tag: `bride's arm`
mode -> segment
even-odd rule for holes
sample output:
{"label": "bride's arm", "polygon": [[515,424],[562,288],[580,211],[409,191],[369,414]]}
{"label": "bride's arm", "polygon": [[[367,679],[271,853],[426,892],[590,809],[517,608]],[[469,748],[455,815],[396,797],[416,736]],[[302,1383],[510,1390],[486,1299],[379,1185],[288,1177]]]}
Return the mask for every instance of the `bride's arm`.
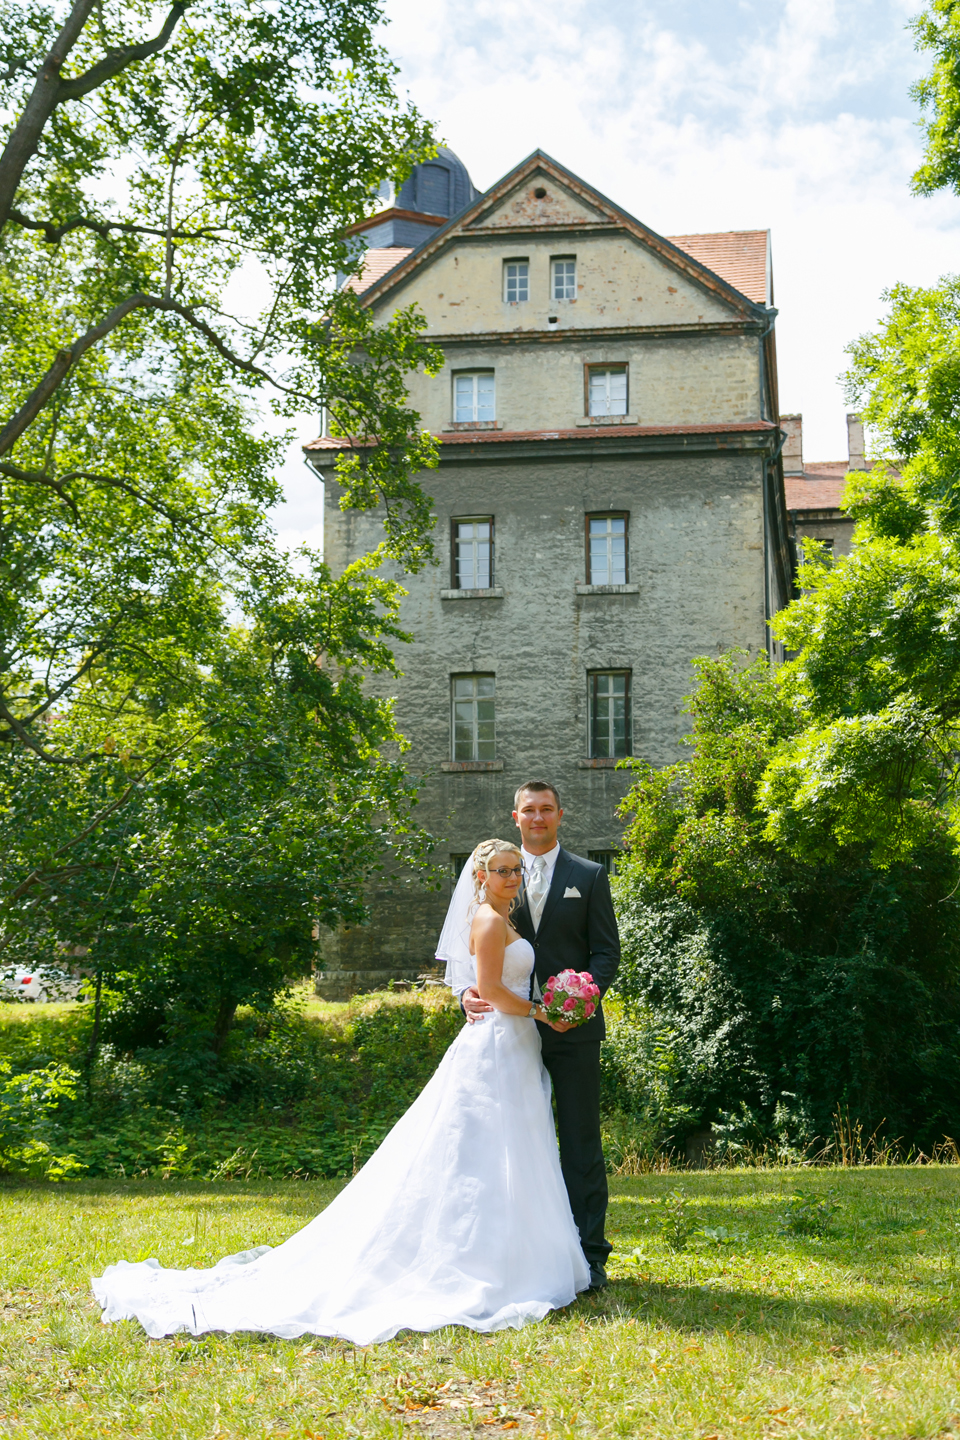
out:
{"label": "bride's arm", "polygon": [[[481,913],[473,920],[472,937],[477,965],[477,988],[481,998],[503,1013],[525,1016],[529,1014],[531,1001],[520,998],[502,984],[502,976],[508,927],[502,917],[491,912]],[[536,1019],[543,1020],[547,1019],[541,1007],[537,1007]]]}

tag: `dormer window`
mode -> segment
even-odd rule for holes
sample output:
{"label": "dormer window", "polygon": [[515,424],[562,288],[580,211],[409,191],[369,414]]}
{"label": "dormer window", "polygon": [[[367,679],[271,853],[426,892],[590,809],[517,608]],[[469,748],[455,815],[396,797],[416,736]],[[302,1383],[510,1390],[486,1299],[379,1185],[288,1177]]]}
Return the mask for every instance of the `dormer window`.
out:
{"label": "dormer window", "polygon": [[508,260],[504,264],[504,298],[506,302],[512,304],[525,302],[529,301],[529,264],[527,260]]}
{"label": "dormer window", "polygon": [[575,257],[559,257],[552,260],[551,265],[551,274],[552,280],[551,291],[552,299],[557,301],[570,300],[576,299],[576,262]]}
{"label": "dormer window", "polygon": [[493,370],[454,373],[454,418],[456,423],[479,423],[492,424],[495,420],[495,375]]}

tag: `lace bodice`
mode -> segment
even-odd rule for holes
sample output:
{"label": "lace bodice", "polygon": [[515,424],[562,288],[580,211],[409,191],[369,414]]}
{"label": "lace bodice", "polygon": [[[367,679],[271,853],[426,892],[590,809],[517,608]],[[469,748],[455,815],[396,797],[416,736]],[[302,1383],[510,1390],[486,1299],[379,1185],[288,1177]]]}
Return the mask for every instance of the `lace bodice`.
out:
{"label": "lace bodice", "polygon": [[530,993],[530,975],[534,965],[535,957],[532,945],[523,938],[519,938],[506,946],[502,976],[502,983],[517,996],[526,999]]}

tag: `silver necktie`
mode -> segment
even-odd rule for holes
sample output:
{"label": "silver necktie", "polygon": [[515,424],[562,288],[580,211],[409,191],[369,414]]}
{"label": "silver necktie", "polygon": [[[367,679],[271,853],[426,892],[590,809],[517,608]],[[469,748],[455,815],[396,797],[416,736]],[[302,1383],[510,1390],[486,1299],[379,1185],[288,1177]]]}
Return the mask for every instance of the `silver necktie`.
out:
{"label": "silver necktie", "polygon": [[538,930],[543,909],[549,889],[546,872],[546,859],[542,855],[534,857],[532,873],[528,886],[528,901],[535,932]]}

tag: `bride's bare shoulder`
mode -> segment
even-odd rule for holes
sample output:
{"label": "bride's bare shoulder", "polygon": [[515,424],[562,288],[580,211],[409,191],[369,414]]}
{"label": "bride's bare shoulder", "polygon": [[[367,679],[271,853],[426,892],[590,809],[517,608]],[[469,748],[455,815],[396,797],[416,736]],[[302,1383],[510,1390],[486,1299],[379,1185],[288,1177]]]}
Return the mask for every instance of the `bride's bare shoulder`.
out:
{"label": "bride's bare shoulder", "polygon": [[506,920],[490,904],[482,903],[479,907],[471,925],[470,938],[470,952],[474,954],[476,942],[486,939],[506,939],[508,928]]}

